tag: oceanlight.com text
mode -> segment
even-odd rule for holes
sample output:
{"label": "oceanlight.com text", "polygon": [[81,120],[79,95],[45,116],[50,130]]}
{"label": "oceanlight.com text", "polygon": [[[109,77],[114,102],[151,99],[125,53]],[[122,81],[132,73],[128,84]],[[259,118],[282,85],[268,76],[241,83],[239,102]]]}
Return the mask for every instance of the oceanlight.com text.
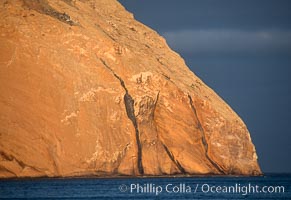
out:
{"label": "oceanlight.com text", "polygon": [[284,193],[285,191],[285,187],[283,186],[265,186],[253,185],[250,183],[246,185],[236,184],[228,186],[204,184],[201,185],[201,191],[204,193],[221,193],[238,194],[245,195],[259,193],[269,194],[276,193]]}

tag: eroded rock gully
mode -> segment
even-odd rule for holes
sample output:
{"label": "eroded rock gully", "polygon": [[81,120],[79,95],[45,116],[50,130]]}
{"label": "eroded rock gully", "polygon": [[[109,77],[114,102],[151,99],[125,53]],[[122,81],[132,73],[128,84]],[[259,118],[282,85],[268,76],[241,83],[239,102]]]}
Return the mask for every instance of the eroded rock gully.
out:
{"label": "eroded rock gully", "polygon": [[154,31],[140,23],[115,0],[5,0],[0,3],[0,157],[0,177],[38,177],[42,176],[57,177],[75,176],[156,175],[187,174],[242,174],[253,175],[261,173],[258,163],[255,149],[246,126],[233,110],[213,91],[188,69],[181,57],[170,49],[165,40]]}

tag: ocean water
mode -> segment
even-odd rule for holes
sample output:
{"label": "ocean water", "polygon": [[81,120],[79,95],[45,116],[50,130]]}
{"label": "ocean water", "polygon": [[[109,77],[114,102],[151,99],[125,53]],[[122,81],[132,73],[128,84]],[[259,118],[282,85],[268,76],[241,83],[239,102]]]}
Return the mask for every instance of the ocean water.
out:
{"label": "ocean water", "polygon": [[176,199],[266,199],[291,199],[291,174],[266,174],[268,175],[257,177],[180,177],[150,178],[80,178],[58,179],[41,178],[41,179],[0,180],[0,199]]}

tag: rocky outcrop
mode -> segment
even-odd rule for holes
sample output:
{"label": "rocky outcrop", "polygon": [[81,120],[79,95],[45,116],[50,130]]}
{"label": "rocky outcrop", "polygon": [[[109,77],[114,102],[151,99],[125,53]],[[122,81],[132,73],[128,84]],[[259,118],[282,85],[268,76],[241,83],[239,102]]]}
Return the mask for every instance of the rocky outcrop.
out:
{"label": "rocky outcrop", "polygon": [[0,2],[0,177],[4,178],[8,177],[69,176],[96,175],[134,175],[207,174],[260,174],[256,152],[245,124],[221,98],[188,69],[181,57],[170,49],[163,38],[146,26],[134,20],[133,15],[128,13],[116,0],[5,0]]}

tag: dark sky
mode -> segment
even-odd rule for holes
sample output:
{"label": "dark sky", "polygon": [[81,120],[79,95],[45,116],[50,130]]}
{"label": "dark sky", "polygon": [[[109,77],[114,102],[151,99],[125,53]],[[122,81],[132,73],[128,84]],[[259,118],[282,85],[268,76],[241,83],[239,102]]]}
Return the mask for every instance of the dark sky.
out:
{"label": "dark sky", "polygon": [[291,0],[175,0],[146,0],[142,1],[128,0],[119,0],[129,11],[133,13],[136,19],[152,28],[167,39],[168,44],[184,58],[189,68],[220,95],[241,117],[247,125],[258,153],[260,166],[264,172],[291,172],[291,116],[291,81],[289,77],[291,73]]}

